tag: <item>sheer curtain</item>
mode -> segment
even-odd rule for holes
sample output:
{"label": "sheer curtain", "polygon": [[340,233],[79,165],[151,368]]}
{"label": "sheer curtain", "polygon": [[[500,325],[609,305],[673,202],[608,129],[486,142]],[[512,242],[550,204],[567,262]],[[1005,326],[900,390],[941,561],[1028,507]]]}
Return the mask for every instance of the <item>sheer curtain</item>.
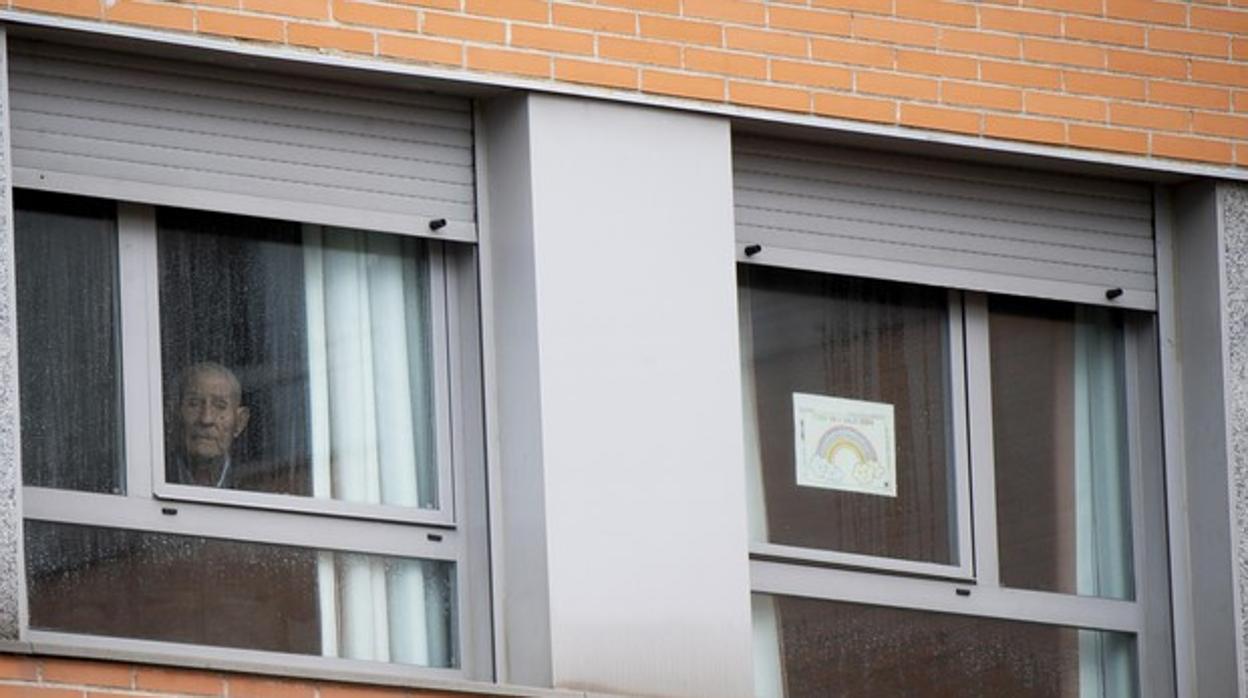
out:
{"label": "sheer curtain", "polygon": [[[1130,492],[1126,475],[1126,450],[1121,331],[1109,309],[1080,306],[1075,311],[1074,344],[1074,453],[1076,508],[1076,579],[1078,594],[1112,598],[1131,598],[1134,594],[1131,572]],[[1133,695],[1133,666],[1131,642],[1121,634],[1080,631],[1080,694],[1082,698],[1104,698]]]}
{"label": "sheer curtain", "polygon": [[[312,439],[312,495],[352,502],[416,507],[437,506],[427,261],[415,240],[357,231],[309,226],[304,229],[305,275]],[[449,617],[450,591],[433,563],[339,553],[321,553],[319,563],[323,653],[328,656],[450,667]]]}

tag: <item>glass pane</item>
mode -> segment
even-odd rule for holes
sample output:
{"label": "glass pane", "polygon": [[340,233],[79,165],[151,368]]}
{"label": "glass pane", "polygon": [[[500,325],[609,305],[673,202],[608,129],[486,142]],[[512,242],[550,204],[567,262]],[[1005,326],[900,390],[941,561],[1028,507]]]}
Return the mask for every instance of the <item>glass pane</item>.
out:
{"label": "glass pane", "polygon": [[205,538],[27,520],[25,529],[30,625],[36,629],[444,667],[457,667],[453,563],[397,558]]}
{"label": "glass pane", "polygon": [[430,263],[426,244],[419,239],[199,212],[163,210],[158,215],[163,373],[166,401],[166,477],[168,482],[368,503],[430,508],[438,507],[433,386]]}
{"label": "glass pane", "polygon": [[1130,501],[1125,409],[1123,326],[1121,314],[1110,309],[1042,301],[995,297],[990,299],[990,338],[996,492],[998,512],[998,533],[1001,581],[1004,586],[1123,599],[1134,597]]}
{"label": "glass pane", "polygon": [[750,467],[752,537],[755,541],[945,564],[958,564],[949,364],[948,304],[943,290],[755,266],[741,266],[740,278],[747,451]]}
{"label": "glass pane", "polygon": [[120,494],[124,489],[116,219],[115,207],[111,202],[18,190],[15,194],[15,250],[23,481],[24,485]]}
{"label": "glass pane", "polygon": [[1126,698],[1137,695],[1135,645],[1132,635],[1004,620],[780,596],[753,595],[756,684],[757,697],[834,695],[843,698],[884,696],[1054,698]]}

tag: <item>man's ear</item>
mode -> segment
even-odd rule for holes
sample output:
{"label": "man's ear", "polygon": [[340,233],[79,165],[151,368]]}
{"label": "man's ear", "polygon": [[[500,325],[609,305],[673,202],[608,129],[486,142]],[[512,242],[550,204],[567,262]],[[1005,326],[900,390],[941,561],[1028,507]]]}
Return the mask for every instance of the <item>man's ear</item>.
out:
{"label": "man's ear", "polygon": [[234,436],[236,439],[245,430],[249,422],[250,416],[250,411],[248,407],[244,406],[240,406],[237,410],[236,419],[237,424]]}

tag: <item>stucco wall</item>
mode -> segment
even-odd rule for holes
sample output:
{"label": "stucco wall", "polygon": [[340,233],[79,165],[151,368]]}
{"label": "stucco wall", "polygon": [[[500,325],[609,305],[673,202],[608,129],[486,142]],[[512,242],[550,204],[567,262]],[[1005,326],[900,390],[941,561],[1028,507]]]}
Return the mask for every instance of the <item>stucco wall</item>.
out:
{"label": "stucco wall", "polygon": [[[1248,618],[1248,185],[1225,185],[1221,199],[1223,209],[1225,294],[1225,315],[1229,364],[1227,368],[1228,388],[1229,457],[1234,492],[1233,515],[1237,525],[1235,569],[1240,619]],[[1246,686],[1244,647],[1248,647],[1248,623],[1240,623],[1239,659],[1240,685]]]}
{"label": "stucco wall", "polygon": [[[7,101],[0,99],[0,170],[0,446],[0,498],[0,638],[17,638],[19,626],[18,601],[20,522],[17,496],[19,483],[19,451],[6,445],[18,444],[18,412],[17,350],[12,225],[12,209],[9,184],[10,171]],[[4,33],[0,30],[0,94],[7,94],[7,71]]]}

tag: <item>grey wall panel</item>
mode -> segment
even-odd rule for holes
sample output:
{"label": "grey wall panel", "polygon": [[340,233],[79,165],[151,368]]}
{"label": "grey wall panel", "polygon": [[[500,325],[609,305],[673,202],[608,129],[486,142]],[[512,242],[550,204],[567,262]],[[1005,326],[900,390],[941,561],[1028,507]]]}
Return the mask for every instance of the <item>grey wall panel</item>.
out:
{"label": "grey wall panel", "polygon": [[9,102],[7,98],[7,67],[6,34],[0,26],[0,639],[15,640],[20,637],[24,614],[22,517],[20,494],[20,420],[19,407],[14,235],[10,174]]}
{"label": "grey wall panel", "polygon": [[10,55],[15,180],[20,185],[51,189],[77,188],[85,194],[132,199],[138,191],[143,202],[184,206],[196,201],[215,209],[412,234],[428,234],[428,221],[443,217],[450,222],[442,237],[475,240],[475,201],[471,105],[466,99],[346,85],[119,54],[33,42],[14,42]]}
{"label": "grey wall panel", "polygon": [[[734,141],[734,177],[737,241],[862,259],[862,275],[887,275],[888,263],[905,262],[963,272],[975,278],[976,289],[1034,295],[1151,309],[1156,308],[1151,189],[1144,185],[835,148],[827,146],[746,136]],[[1103,290],[1121,288],[1128,292],[1115,301],[1105,300]],[[756,260],[768,264],[767,254]]]}

